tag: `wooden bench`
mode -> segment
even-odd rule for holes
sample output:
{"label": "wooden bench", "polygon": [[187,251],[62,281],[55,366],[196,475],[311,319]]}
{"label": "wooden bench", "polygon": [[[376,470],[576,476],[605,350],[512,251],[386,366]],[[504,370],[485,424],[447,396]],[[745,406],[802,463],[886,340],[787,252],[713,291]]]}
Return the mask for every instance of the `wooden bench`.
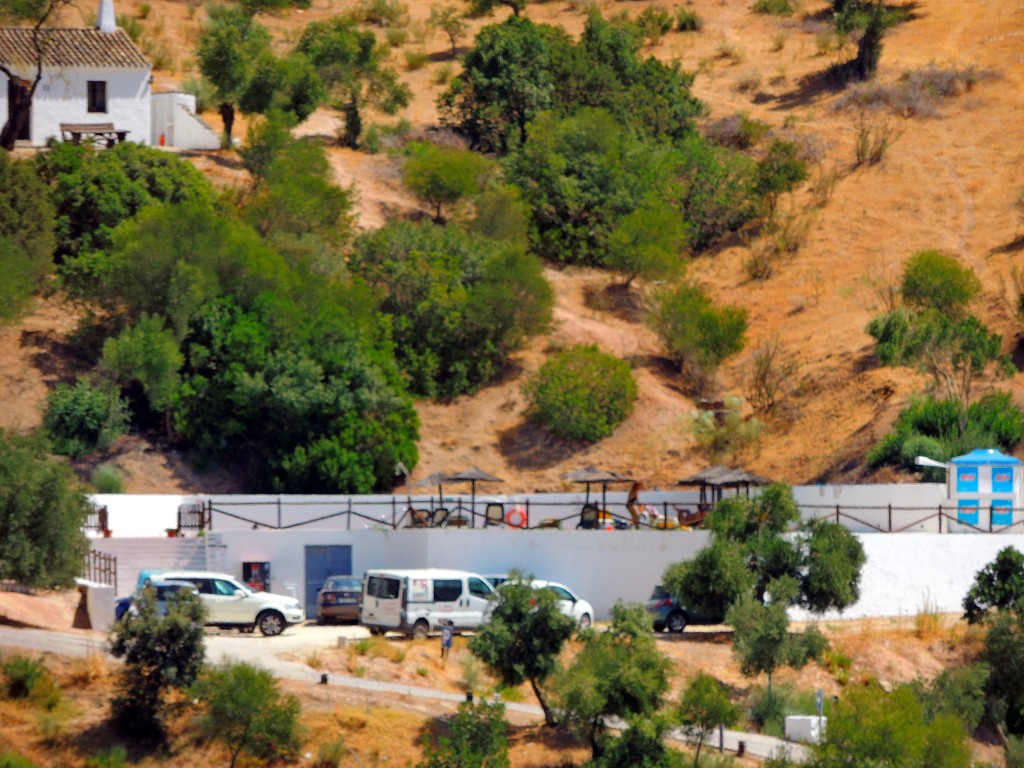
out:
{"label": "wooden bench", "polygon": [[63,141],[69,141],[77,146],[83,139],[98,143],[102,142],[106,147],[111,147],[126,140],[127,130],[117,130],[112,123],[79,124],[61,123],[60,128]]}

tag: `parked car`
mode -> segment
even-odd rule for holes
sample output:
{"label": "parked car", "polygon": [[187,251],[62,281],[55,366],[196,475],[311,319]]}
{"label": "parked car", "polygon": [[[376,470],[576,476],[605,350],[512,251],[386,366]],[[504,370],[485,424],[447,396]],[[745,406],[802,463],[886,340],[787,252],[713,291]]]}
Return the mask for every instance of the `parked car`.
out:
{"label": "parked car", "polygon": [[196,592],[195,588],[191,583],[180,581],[169,581],[152,578],[148,578],[144,584],[132,595],[115,599],[115,621],[119,621],[125,614],[137,612],[136,605],[142,589],[146,586],[150,586],[156,590],[157,612],[159,616],[165,616],[167,611],[167,601],[171,595],[183,589]]}
{"label": "parked car", "polygon": [[275,636],[283,632],[287,626],[303,622],[305,618],[304,608],[297,598],[266,592],[254,592],[229,574],[203,571],[160,571],[159,579],[187,582],[194,585],[207,612],[207,625],[222,628],[235,628],[241,631],[252,631],[257,627],[264,636]]}
{"label": "parked car", "polygon": [[327,578],[323,586],[318,593],[318,605],[317,620],[318,624],[325,624],[337,620],[358,621],[362,597],[362,578],[348,575],[332,575]]}
{"label": "parked car", "polygon": [[654,630],[660,632],[667,630],[673,633],[682,633],[687,625],[717,624],[721,622],[721,617],[710,617],[702,615],[685,607],[671,596],[662,585],[656,585],[646,604],[646,609],[652,618]]}
{"label": "parked car", "polygon": [[[590,603],[580,598],[566,585],[553,581],[533,579],[529,584],[536,589],[548,589],[554,592],[559,599],[559,607],[564,614],[573,618],[581,628],[588,628],[593,622],[594,611]],[[505,574],[490,574],[483,577],[497,589],[510,580],[509,576]]]}

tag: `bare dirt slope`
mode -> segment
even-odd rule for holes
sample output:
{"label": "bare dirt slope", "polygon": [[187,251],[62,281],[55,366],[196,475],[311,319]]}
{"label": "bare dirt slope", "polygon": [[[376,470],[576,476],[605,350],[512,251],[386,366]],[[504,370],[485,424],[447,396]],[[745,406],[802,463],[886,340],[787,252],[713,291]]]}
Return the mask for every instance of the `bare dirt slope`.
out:
{"label": "bare dirt slope", "polygon": [[[757,243],[734,242],[692,261],[689,273],[712,288],[720,301],[742,304],[751,315],[747,349],[719,371],[718,394],[745,394],[752,350],[767,339],[778,339],[800,364],[789,405],[743,463],[756,472],[790,482],[863,478],[862,453],[883,435],[910,394],[923,390],[926,381],[908,370],[878,368],[864,326],[883,307],[876,286],[894,280],[903,261],[919,249],[936,248],[957,254],[979,274],[985,290],[976,310],[1003,337],[1006,351],[1015,351],[1019,330],[1001,297],[1001,285],[1024,254],[1019,217],[1015,210],[1024,137],[1024,7],[1001,0],[921,0],[908,6],[912,18],[887,34],[877,81],[893,86],[904,73],[927,67],[974,69],[977,81],[961,95],[934,101],[913,118],[880,111],[866,116],[875,131],[887,125],[894,140],[882,164],[854,168],[855,111],[835,109],[839,95],[825,87],[821,75],[829,64],[854,52],[828,50],[827,4],[810,1],[791,19],[753,14],[746,3],[696,0],[689,4],[705,22],[700,33],[669,33],[651,52],[697,73],[694,90],[709,108],[709,121],[742,112],[822,146],[821,168],[838,174],[833,194],[820,209],[807,189],[783,206],[808,228],[804,244],[763,283],[749,280],[743,267]],[[709,463],[684,427],[696,404],[659,356],[659,348],[637,311],[608,289],[612,279],[593,270],[551,270],[547,273],[557,292],[555,323],[549,336],[532,340],[497,384],[450,404],[421,403],[421,461],[413,477],[478,465],[506,480],[502,491],[562,488],[561,473],[591,463],[629,473],[663,488]],[[521,384],[553,348],[590,341],[631,362],[642,391],[634,413],[611,437],[592,447],[555,442],[524,420]],[[48,300],[19,327],[0,330],[0,425],[23,431],[36,425],[47,385],[71,372],[58,355],[74,321],[66,307]],[[330,150],[339,182],[355,189],[361,228],[376,228],[390,216],[416,212],[417,204],[402,188],[399,157]],[[415,102],[401,114],[417,129],[436,125],[439,71],[459,68],[449,57],[447,40],[439,34],[392,51],[392,62],[413,87]],[[125,444],[128,454],[111,458],[126,470],[128,491],[231,490],[232,479],[197,477],[179,460],[136,440]],[[152,0],[146,32],[174,52],[174,69],[157,73],[157,87],[174,87],[190,74],[189,52],[204,11],[167,0]],[[353,7],[353,1],[315,0],[311,9],[268,20],[284,48],[304,23]],[[577,3],[531,4],[529,16],[579,33],[584,17]],[[223,155],[195,160],[223,184],[244,183],[235,161]],[[305,135],[333,136],[338,116],[323,109],[298,130]],[[602,12],[636,14],[650,3],[597,0]],[[422,70],[406,71],[404,50],[424,49],[432,59]],[[430,14],[430,3],[416,2],[408,6],[412,30]],[[1024,380],[1020,375],[1006,384],[1020,401]],[[119,11],[138,12],[138,2],[120,2]],[[469,22],[473,33],[486,21]]]}

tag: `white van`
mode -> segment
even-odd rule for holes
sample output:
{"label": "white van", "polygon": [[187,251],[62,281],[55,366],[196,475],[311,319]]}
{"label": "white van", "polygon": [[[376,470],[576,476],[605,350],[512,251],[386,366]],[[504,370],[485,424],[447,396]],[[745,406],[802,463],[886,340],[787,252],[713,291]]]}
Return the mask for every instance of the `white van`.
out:
{"label": "white van", "polygon": [[451,620],[456,630],[476,629],[485,623],[493,607],[495,592],[491,585],[479,574],[458,570],[436,569],[416,569],[412,570],[368,570],[364,576],[360,622],[376,635],[391,630],[401,631],[418,639],[422,639],[441,626],[442,620]]}

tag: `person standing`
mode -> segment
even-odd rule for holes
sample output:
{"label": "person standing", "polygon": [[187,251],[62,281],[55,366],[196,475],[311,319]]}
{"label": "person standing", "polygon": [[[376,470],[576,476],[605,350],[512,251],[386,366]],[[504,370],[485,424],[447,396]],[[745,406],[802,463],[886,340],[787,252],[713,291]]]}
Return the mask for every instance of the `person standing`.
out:
{"label": "person standing", "polygon": [[639,493],[642,489],[642,484],[638,481],[634,481],[629,491],[627,498],[626,507],[630,514],[632,519],[632,527],[638,530],[640,523],[641,506],[638,499]]}
{"label": "person standing", "polygon": [[454,624],[452,620],[444,620],[441,625],[440,629],[441,637],[441,660],[446,663],[451,648],[453,643],[454,633]]}

